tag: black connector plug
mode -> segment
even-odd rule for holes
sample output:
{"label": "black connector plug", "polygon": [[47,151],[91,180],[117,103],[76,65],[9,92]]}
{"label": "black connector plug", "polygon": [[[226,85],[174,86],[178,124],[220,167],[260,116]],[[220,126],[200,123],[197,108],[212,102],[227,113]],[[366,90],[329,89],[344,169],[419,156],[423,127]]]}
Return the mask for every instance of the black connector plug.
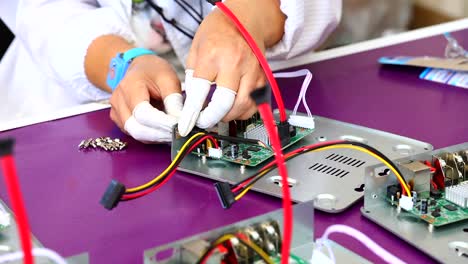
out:
{"label": "black connector plug", "polygon": [[104,206],[106,209],[111,210],[117,206],[125,192],[125,186],[121,183],[116,180],[112,180],[101,199],[100,204]]}
{"label": "black connector plug", "polygon": [[280,122],[278,125],[278,131],[281,142],[281,144],[283,147],[290,143],[291,139],[291,125],[286,121],[284,122]]}
{"label": "black connector plug", "polygon": [[7,156],[13,154],[13,150],[14,142],[15,142],[13,139],[9,138],[8,139],[4,139],[0,140],[0,157]]}
{"label": "black connector plug", "polygon": [[208,0],[206,1],[213,5],[216,5],[217,2],[221,2],[221,0]]}
{"label": "black connector plug", "polygon": [[214,185],[219,198],[223,208],[225,209],[229,209],[235,202],[235,198],[233,193],[229,184],[225,182],[218,182],[214,184]]}

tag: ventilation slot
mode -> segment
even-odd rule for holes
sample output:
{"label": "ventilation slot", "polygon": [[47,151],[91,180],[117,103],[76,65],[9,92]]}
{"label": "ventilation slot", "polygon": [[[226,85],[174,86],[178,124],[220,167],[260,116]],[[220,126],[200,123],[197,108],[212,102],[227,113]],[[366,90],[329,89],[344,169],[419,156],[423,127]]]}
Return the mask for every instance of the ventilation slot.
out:
{"label": "ventilation slot", "polygon": [[347,165],[358,168],[365,164],[366,162],[361,160],[346,156],[334,153],[333,153],[328,156],[325,159],[333,161]]}
{"label": "ventilation slot", "polygon": [[334,176],[342,178],[350,173],[349,171],[337,168],[330,166],[325,165],[320,163],[316,163],[308,168],[310,169],[308,170],[312,170],[317,172]]}

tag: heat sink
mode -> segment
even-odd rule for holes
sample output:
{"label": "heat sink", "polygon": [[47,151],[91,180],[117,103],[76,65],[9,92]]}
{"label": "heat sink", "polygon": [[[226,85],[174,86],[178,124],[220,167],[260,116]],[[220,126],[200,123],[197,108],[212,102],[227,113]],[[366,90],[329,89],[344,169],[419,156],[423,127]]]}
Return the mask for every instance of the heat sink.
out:
{"label": "heat sink", "polygon": [[468,182],[464,182],[458,185],[447,187],[445,189],[445,199],[463,208],[468,208]]}
{"label": "heat sink", "polygon": [[268,145],[270,145],[268,134],[264,125],[262,124],[258,125],[255,126],[255,127],[248,129],[244,133],[244,138],[256,140],[260,141]]}

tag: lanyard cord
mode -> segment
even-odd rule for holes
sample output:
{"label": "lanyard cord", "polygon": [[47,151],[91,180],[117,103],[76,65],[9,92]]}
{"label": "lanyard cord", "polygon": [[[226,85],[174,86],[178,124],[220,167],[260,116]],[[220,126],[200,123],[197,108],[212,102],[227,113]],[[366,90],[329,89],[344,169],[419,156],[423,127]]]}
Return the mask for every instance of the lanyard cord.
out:
{"label": "lanyard cord", "polygon": [[[195,38],[194,37],[194,32],[183,25],[179,23],[174,19],[170,19],[165,16],[162,8],[157,5],[151,0],[146,0],[146,2],[155,12],[159,14],[162,19],[180,32],[187,37],[191,39]],[[176,0],[175,2],[186,12],[199,24],[201,23],[201,19],[203,19],[202,15],[199,13],[192,7],[186,2],[183,0]],[[196,16],[192,13],[195,12],[195,14],[200,18],[194,17]]]}

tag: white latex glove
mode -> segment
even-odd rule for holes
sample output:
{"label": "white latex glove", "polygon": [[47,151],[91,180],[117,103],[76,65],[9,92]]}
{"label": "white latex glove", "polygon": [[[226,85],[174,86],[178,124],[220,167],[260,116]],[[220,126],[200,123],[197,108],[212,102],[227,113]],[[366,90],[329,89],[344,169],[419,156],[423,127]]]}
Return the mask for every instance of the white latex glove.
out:
{"label": "white latex glove", "polygon": [[144,101],[138,104],[134,109],[132,114],[125,123],[124,130],[137,140],[144,142],[170,142],[172,139],[172,127],[177,124],[177,120],[180,115],[182,107],[182,98],[181,94],[175,93],[165,97],[164,104],[166,113],[155,108],[147,101]]}
{"label": "white latex glove", "polygon": [[[172,138],[172,128],[176,125],[182,109],[183,103],[183,98],[180,92],[180,83],[175,72],[167,62],[156,56],[148,55],[138,57],[132,61],[128,71],[112,95],[110,102],[112,106],[110,114],[111,119],[118,125],[120,129],[127,133],[137,140],[147,143],[170,142]],[[150,104],[150,101],[158,106],[157,108]]]}
{"label": "white latex glove", "polygon": [[185,89],[186,93],[186,100],[181,115],[178,129],[181,136],[186,136],[193,128],[196,124],[200,128],[204,129],[212,127],[222,120],[231,109],[234,103],[236,95],[236,92],[228,88],[218,86],[213,94],[211,101],[205,109],[201,111],[208,95],[211,86],[211,82],[205,79],[193,77],[193,70],[187,70],[186,73]]}

